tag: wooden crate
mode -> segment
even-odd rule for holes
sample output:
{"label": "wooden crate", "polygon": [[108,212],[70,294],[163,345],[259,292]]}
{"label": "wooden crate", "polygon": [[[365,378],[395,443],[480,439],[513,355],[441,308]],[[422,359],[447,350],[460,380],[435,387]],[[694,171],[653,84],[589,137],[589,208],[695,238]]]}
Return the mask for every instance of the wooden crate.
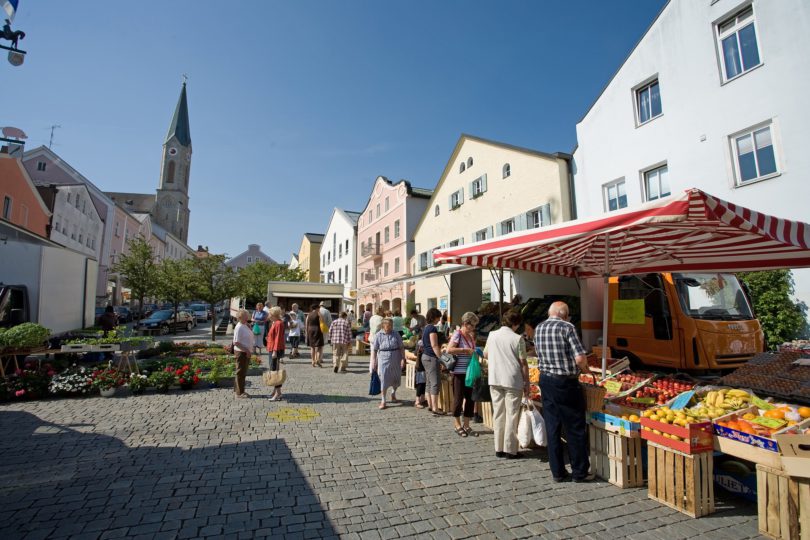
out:
{"label": "wooden crate", "polygon": [[416,365],[415,361],[406,360],[406,368],[405,383],[405,387],[409,389],[415,389],[415,371]]}
{"label": "wooden crate", "polygon": [[450,414],[452,412],[453,404],[453,390],[452,377],[444,374],[441,378],[439,397],[439,406],[443,412]]}
{"label": "wooden crate", "polygon": [[771,538],[778,539],[810,539],[810,479],[788,476],[785,472],[757,463],[757,487],[759,532]]}
{"label": "wooden crate", "polygon": [[364,355],[368,353],[369,344],[358,337],[356,340],[354,354],[357,355]]}
{"label": "wooden crate", "polygon": [[714,500],[713,457],[710,452],[688,454],[648,441],[648,497],[694,518],[710,514],[715,511]]}
{"label": "wooden crate", "polygon": [[590,446],[590,460],[592,472],[597,476],[621,488],[639,487],[644,485],[642,454],[642,440],[638,438],[629,438],[590,424],[589,428]]}
{"label": "wooden crate", "polygon": [[490,429],[494,429],[493,420],[493,410],[491,402],[479,402],[480,413],[483,419],[483,425]]}

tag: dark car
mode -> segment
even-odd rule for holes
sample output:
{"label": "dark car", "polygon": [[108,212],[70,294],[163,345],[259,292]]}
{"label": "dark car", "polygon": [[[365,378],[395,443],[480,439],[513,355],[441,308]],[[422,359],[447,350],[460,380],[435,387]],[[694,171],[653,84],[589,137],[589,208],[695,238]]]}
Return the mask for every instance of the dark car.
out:
{"label": "dark car", "polygon": [[189,331],[195,326],[187,312],[179,311],[175,320],[174,311],[168,310],[158,310],[151,314],[148,318],[141,321],[137,328],[141,330],[157,330],[162,334],[166,334],[172,329]]}
{"label": "dark car", "polygon": [[132,313],[127,306],[115,306],[114,310],[118,317],[119,322],[130,322],[134,319]]}
{"label": "dark car", "polygon": [[146,318],[150,316],[154,312],[159,310],[159,307],[155,304],[144,304],[143,309],[141,313],[141,317]]}

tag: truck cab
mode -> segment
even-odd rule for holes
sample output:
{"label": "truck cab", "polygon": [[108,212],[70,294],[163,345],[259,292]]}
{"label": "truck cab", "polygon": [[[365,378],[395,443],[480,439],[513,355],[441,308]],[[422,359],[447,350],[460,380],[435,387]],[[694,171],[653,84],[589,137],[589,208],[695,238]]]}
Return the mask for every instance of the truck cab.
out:
{"label": "truck cab", "polygon": [[609,282],[609,310],[608,343],[617,357],[627,356],[636,364],[682,370],[724,370],[736,368],[746,363],[756,354],[764,350],[764,335],[758,320],[754,317],[748,297],[734,274],[722,273],[650,273],[611,278]]}
{"label": "truck cab", "polygon": [[30,322],[30,314],[28,300],[27,290],[26,286],[20,285],[8,285],[0,283],[0,328],[8,328],[26,322]]}

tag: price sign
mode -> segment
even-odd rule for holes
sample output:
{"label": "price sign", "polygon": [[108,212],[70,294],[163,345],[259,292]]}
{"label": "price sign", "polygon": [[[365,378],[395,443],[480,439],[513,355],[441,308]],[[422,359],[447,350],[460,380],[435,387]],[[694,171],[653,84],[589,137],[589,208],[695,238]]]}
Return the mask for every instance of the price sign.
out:
{"label": "price sign", "polygon": [[603,383],[604,388],[609,392],[613,394],[617,394],[621,392],[622,388],[622,383],[618,381],[612,381],[610,380]]}
{"label": "price sign", "polygon": [[757,417],[749,421],[769,428],[778,429],[787,424],[785,420],[771,418],[761,417]]}
{"label": "price sign", "polygon": [[646,404],[650,405],[655,404],[655,398],[651,397],[639,397],[635,398],[631,398],[632,403]]}
{"label": "price sign", "polygon": [[770,410],[776,408],[772,404],[753,395],[751,402],[752,405],[754,405],[760,409],[765,410]]}
{"label": "price sign", "polygon": [[689,402],[696,392],[692,391],[687,391],[678,395],[673,402],[670,409],[675,410],[679,410],[684,408]]}

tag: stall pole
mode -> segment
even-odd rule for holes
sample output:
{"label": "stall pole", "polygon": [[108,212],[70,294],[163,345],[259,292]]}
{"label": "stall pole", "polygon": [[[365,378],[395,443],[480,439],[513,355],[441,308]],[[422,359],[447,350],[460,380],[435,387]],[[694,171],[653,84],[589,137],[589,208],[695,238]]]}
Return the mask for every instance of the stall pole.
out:
{"label": "stall pole", "polygon": [[610,266],[609,253],[609,239],[610,233],[605,233],[604,252],[605,261],[603,277],[603,312],[602,335],[602,357],[601,361],[602,369],[602,379],[606,379],[608,341],[608,314],[609,292],[609,270]]}

